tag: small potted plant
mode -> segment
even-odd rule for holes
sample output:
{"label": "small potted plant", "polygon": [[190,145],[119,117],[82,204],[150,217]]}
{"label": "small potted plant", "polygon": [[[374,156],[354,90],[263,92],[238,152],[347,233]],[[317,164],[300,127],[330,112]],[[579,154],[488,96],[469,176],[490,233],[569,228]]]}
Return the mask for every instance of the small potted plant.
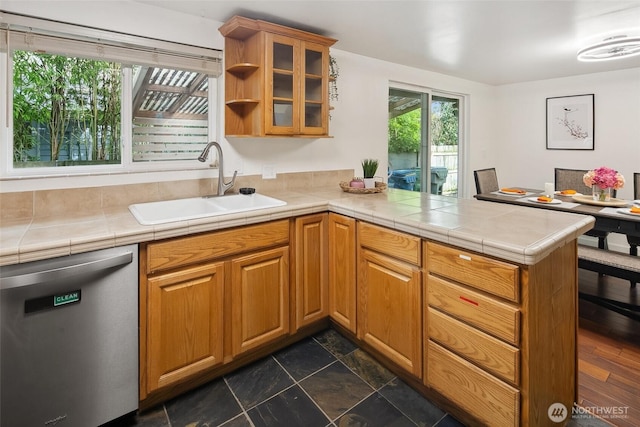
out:
{"label": "small potted plant", "polygon": [[377,159],[364,159],[362,162],[362,166],[365,185],[365,188],[375,188],[375,182],[374,177],[378,167],[379,163]]}

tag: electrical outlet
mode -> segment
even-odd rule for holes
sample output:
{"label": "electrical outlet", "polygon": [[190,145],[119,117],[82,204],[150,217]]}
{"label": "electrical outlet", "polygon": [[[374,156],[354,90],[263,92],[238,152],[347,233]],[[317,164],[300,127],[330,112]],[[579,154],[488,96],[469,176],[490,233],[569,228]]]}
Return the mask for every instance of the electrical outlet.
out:
{"label": "electrical outlet", "polygon": [[275,165],[263,165],[262,178],[263,179],[275,179],[276,177],[276,172]]}

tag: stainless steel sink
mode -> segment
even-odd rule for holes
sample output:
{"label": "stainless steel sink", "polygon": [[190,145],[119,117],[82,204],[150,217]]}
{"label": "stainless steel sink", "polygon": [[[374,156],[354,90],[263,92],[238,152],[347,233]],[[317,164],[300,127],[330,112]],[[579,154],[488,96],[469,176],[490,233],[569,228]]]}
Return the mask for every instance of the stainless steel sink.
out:
{"label": "stainless steel sink", "polygon": [[250,195],[237,194],[210,198],[202,197],[143,203],[130,205],[129,210],[141,225],[152,225],[215,216],[244,212],[287,205],[284,201],[260,194],[255,193]]}

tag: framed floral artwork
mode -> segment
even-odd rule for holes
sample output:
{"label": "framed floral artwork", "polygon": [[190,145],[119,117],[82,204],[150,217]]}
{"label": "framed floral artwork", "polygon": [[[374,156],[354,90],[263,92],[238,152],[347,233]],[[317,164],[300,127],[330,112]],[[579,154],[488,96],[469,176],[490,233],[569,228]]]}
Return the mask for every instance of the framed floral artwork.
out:
{"label": "framed floral artwork", "polygon": [[580,95],[546,98],[546,149],[572,150],[594,150],[594,94]]}

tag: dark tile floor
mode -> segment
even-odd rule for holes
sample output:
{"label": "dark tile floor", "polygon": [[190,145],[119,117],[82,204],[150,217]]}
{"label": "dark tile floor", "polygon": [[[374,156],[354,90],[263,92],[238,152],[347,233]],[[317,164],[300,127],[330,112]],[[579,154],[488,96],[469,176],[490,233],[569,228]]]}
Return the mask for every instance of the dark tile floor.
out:
{"label": "dark tile floor", "polygon": [[144,427],[207,427],[218,426],[233,427],[256,426],[353,427],[398,426],[463,426],[459,422],[424,398],[348,340],[333,330],[329,329],[168,402],[127,422],[128,425]]}
{"label": "dark tile floor", "polygon": [[[283,426],[290,427],[395,427],[412,426],[465,427],[460,423],[420,395],[351,342],[333,330],[329,329],[170,401],[133,419],[119,420],[116,426],[137,427],[249,427]],[[570,420],[567,427],[607,427],[606,423],[594,417]]]}

